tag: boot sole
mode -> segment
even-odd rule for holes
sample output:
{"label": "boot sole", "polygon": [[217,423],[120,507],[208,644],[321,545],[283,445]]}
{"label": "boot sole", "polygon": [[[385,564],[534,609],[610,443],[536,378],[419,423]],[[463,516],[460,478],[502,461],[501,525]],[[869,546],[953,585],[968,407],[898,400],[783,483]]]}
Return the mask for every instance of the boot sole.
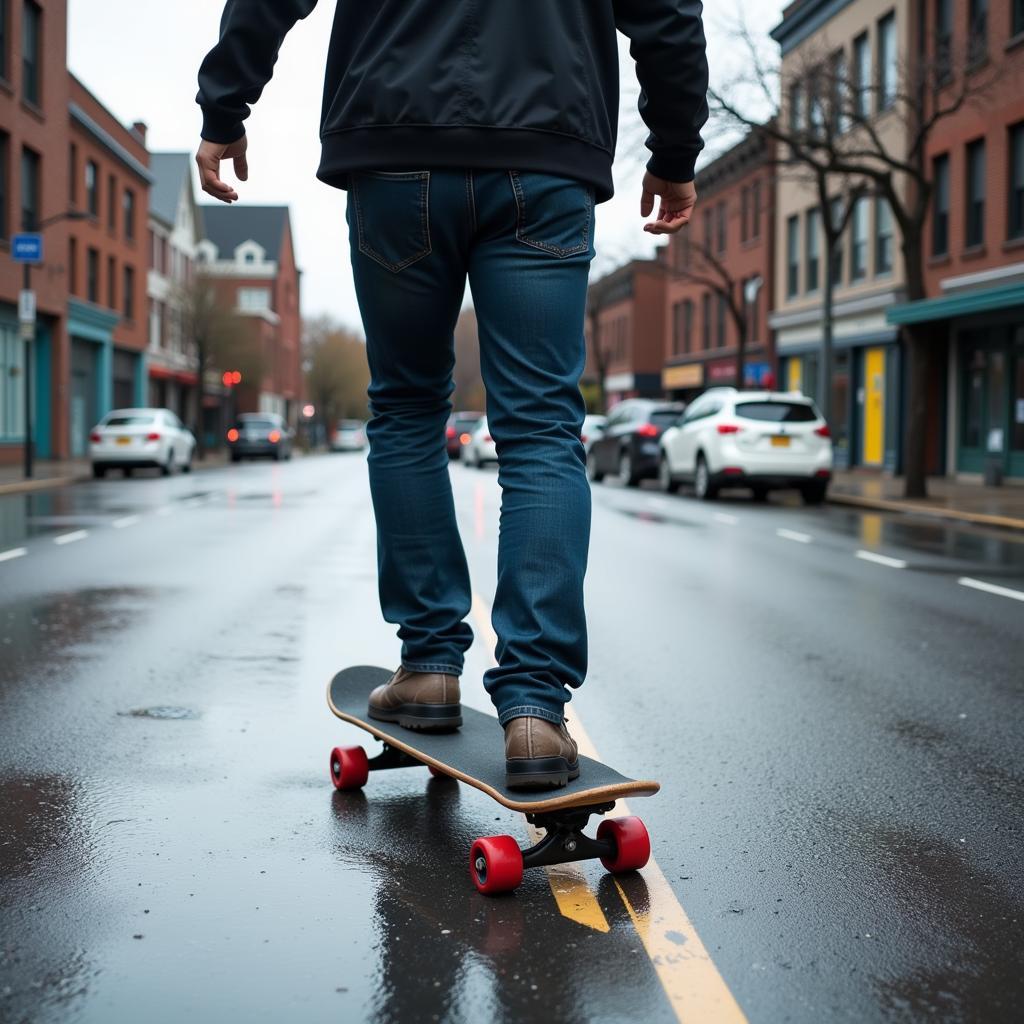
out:
{"label": "boot sole", "polygon": [[578,763],[569,764],[564,757],[548,757],[546,758],[519,758],[506,760],[506,787],[512,789],[530,789],[561,788],[577,778],[580,773]]}
{"label": "boot sole", "polygon": [[368,717],[375,720],[395,724],[415,731],[452,731],[460,728],[463,722],[460,705],[415,705],[403,704],[387,711],[379,710],[372,707],[368,707]]}

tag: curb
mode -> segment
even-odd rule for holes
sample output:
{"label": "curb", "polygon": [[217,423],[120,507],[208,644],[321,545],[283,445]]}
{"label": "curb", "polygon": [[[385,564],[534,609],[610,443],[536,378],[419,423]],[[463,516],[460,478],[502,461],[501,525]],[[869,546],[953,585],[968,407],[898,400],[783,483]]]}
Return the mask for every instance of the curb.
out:
{"label": "curb", "polygon": [[903,501],[869,498],[853,495],[829,492],[828,503],[851,506],[958,521],[1012,530],[1024,531],[1024,520],[1013,517],[981,513],[975,513]]}
{"label": "curb", "polygon": [[[76,474],[54,477],[26,480],[20,480],[8,483],[0,483],[0,497],[21,493],[26,493],[57,488],[92,480],[91,471]],[[227,460],[222,461],[209,461],[193,464],[193,473],[200,472],[206,470],[223,468],[229,464]]]}

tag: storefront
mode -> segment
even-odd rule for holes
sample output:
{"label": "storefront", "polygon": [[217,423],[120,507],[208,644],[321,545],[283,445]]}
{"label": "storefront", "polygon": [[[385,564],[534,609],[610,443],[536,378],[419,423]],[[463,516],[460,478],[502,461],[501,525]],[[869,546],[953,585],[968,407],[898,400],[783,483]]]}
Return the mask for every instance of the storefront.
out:
{"label": "storefront", "polygon": [[704,364],[700,362],[665,366],[662,372],[661,385],[666,395],[673,400],[686,401],[692,400],[703,388],[704,380]]}
{"label": "storefront", "polygon": [[153,407],[170,409],[186,424],[194,425],[196,417],[196,396],[197,374],[167,368],[150,362],[148,366],[149,386],[148,404]]}
{"label": "storefront", "polygon": [[112,367],[112,396],[113,408],[145,407],[147,402],[147,389],[145,385],[146,376],[142,354],[137,351],[114,348],[113,352]]}
{"label": "storefront", "polygon": [[118,320],[117,315],[71,298],[68,308],[68,329],[70,337],[69,448],[72,457],[79,458],[88,455],[88,441],[90,430],[112,407],[113,388],[112,363],[113,346],[112,333]]}

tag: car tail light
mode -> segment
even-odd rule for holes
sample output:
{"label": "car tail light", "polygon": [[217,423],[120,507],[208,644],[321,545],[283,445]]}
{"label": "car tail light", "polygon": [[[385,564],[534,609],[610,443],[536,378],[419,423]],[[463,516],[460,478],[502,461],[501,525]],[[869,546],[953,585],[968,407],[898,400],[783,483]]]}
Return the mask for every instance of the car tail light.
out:
{"label": "car tail light", "polygon": [[271,443],[275,444],[279,442],[281,437],[281,433],[275,429],[268,434],[268,439]]}
{"label": "car tail light", "polygon": [[151,432],[146,435],[146,441],[159,441],[161,438],[161,434],[157,432]]}
{"label": "car tail light", "polygon": [[725,467],[722,471],[723,474],[733,476],[743,475],[743,469],[739,467]]}
{"label": "car tail light", "polygon": [[717,432],[721,435],[726,435],[735,434],[741,431],[741,427],[735,424],[722,423],[717,425]]}
{"label": "car tail light", "polygon": [[239,430],[232,428],[227,433],[227,440],[232,443],[236,442],[239,438]]}
{"label": "car tail light", "polygon": [[471,435],[467,433],[462,433],[459,438],[460,443],[463,445],[470,443],[471,439]]}
{"label": "car tail light", "polygon": [[654,424],[646,423],[637,427],[636,432],[637,435],[643,437],[657,437],[659,433],[658,429]]}
{"label": "car tail light", "polygon": [[814,430],[814,434],[820,437],[827,438],[831,437],[831,432],[828,425],[824,424]]}
{"label": "car tail light", "polygon": [[586,443],[588,439],[587,435],[583,434],[580,438],[581,442],[585,444]]}
{"label": "car tail light", "polygon": [[102,439],[102,435],[98,432],[92,432],[90,435],[90,441],[93,443],[99,443]]}
{"label": "car tail light", "polygon": [[826,469],[820,469],[816,471],[815,476],[819,478],[826,478],[826,479],[831,477],[831,472]]}
{"label": "car tail light", "polygon": [[448,439],[456,438],[456,432],[455,427],[449,426],[446,431],[446,435]]}

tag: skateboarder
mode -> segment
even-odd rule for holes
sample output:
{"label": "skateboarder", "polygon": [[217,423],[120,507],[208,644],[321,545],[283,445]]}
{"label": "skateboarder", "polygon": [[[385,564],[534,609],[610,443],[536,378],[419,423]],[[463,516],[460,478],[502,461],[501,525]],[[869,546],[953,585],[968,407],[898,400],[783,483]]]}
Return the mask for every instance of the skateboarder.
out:
{"label": "skateboarder", "polygon": [[[650,234],[674,233],[690,221],[696,198],[693,179],[706,113],[707,71],[701,2],[693,0],[338,0],[328,58],[321,124],[320,180],[348,191],[347,211],[354,282],[365,330],[370,371],[369,475],[378,532],[379,595],[384,618],[400,627],[401,668],[369,697],[371,716],[415,724],[418,707],[434,705],[421,726],[458,714],[464,654],[470,643],[471,588],[454,509],[444,437],[452,390],[453,332],[468,279],[477,316],[489,430],[496,441],[502,499],[497,584],[492,608],[498,663],[483,679],[505,729],[505,757],[520,775],[565,767],[577,777],[577,748],[565,727],[563,707],[587,672],[587,640],[583,592],[592,511],[580,432],[585,409],[578,385],[585,364],[584,319],[589,265],[594,255],[594,206],[612,197],[619,80],[616,28],[629,38],[641,88],[639,110],[650,131],[639,212]],[[221,178],[221,162],[231,160],[237,180],[247,181],[245,119],[270,78],[285,33],[314,9],[317,0],[227,0],[219,40],[202,64],[198,81],[204,128],[197,158],[204,192],[231,204],[238,191]]]}

